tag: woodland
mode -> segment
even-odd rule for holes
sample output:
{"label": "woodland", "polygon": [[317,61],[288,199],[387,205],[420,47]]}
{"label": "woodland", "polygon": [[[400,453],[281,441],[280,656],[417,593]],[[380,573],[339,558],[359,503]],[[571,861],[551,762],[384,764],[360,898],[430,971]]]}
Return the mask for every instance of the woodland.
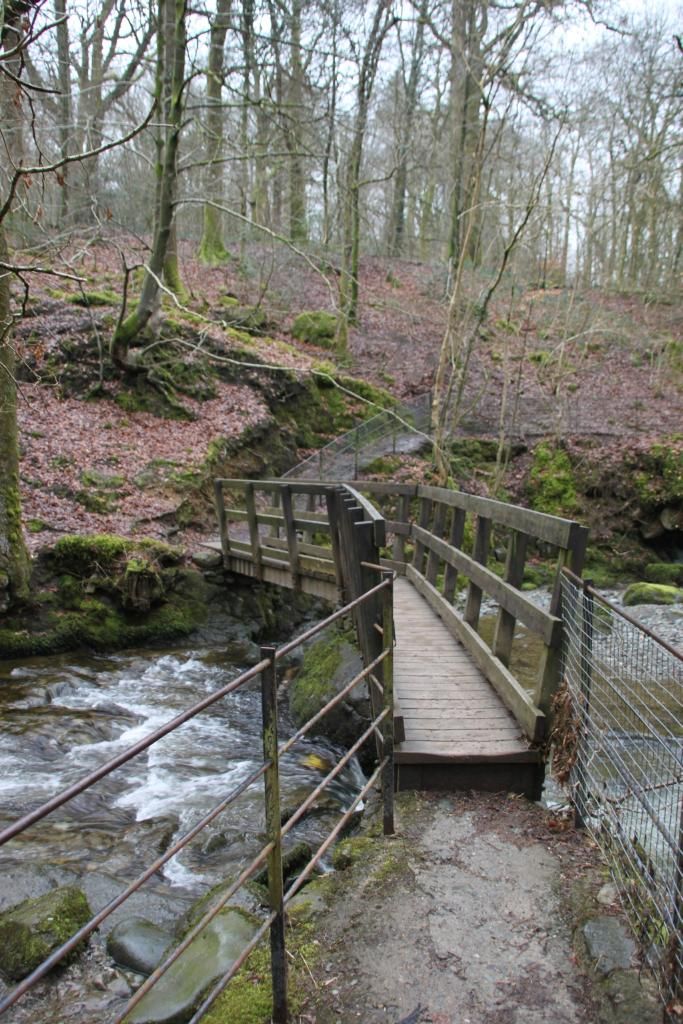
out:
{"label": "woodland", "polygon": [[111,535],[193,545],[215,531],[210,501],[212,476],[277,475],[362,418],[430,392],[432,413],[429,452],[375,465],[378,474],[435,480],[583,520],[591,527],[593,577],[641,577],[647,563],[671,565],[658,582],[678,583],[683,540],[683,47],[673,7],[572,0],[197,0],[4,0],[0,62],[0,609],[31,602],[31,556],[72,535]]}

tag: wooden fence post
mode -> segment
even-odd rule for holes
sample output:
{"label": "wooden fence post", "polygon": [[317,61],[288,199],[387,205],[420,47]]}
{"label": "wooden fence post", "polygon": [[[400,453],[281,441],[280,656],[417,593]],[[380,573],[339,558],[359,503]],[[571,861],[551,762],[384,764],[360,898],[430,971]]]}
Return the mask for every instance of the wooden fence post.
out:
{"label": "wooden fence post", "polygon": [[[466,518],[466,513],[464,509],[454,507],[453,512],[449,537],[449,543],[454,547],[458,549],[462,549]],[[445,569],[443,595],[446,600],[450,603],[452,602],[457,584],[457,570],[452,565],[447,564]]]}
{"label": "wooden fence post", "polygon": [[[519,590],[523,580],[527,546],[529,538],[526,534],[513,530],[509,542],[506,561],[505,581]],[[492,648],[493,652],[505,666],[509,665],[516,620],[515,616],[501,607],[498,614]]]}
{"label": "wooden fence post", "polygon": [[[406,562],[406,557],[405,549],[406,541],[406,536],[396,534],[394,541],[392,555],[393,561]],[[400,496],[398,511],[398,521],[409,525],[410,517],[410,501],[411,499],[409,494],[404,494]]]}
{"label": "wooden fence post", "polygon": [[257,578],[262,579],[262,554],[259,530],[257,518],[254,487],[254,483],[248,483],[245,488],[246,509],[248,518],[248,522],[253,561],[255,567]]}
{"label": "wooden fence post", "polygon": [[[491,530],[491,519],[479,514],[477,518],[477,524],[474,543],[473,558],[481,564],[486,565],[488,558]],[[482,596],[482,589],[470,581],[463,618],[473,629],[477,629],[480,615]]]}
{"label": "wooden fence post", "polygon": [[291,488],[284,484],[281,489],[281,499],[288,550],[291,577],[293,589],[301,590],[301,572],[298,539],[294,521],[294,517]]}
{"label": "wooden fence post", "polygon": [[[433,507],[433,503],[431,499],[427,498],[420,498],[420,508],[418,524],[422,529],[428,530],[431,519]],[[423,574],[425,550],[425,545],[418,540],[416,540],[414,552],[413,563],[414,568],[421,574]]]}
{"label": "wooden fence post", "polygon": [[223,483],[221,479],[214,479],[214,496],[219,528],[219,534],[222,552],[224,561],[227,562],[230,551],[230,546],[228,524],[224,502],[223,487]]}

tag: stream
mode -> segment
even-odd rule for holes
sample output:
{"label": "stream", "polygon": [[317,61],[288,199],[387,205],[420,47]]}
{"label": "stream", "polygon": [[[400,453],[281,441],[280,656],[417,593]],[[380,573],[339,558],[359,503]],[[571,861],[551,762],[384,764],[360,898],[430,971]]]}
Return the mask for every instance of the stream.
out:
{"label": "stream", "polygon": [[[65,883],[84,889],[93,911],[101,908],[262,762],[260,687],[257,679],[216,704],[0,849],[0,911]],[[225,659],[217,649],[185,649],[131,652],[108,656],[69,655],[25,660],[0,666],[1,707],[0,712],[0,826],[7,825],[229,681],[246,668]],[[126,978],[107,961],[102,938],[117,921],[140,915],[170,930],[199,896],[249,862],[263,844],[263,785],[257,782],[104,923],[81,961],[92,960],[90,967],[73,965],[55,977],[76,975],[81,1008],[73,1020],[99,1020],[104,1009],[102,988],[120,996]],[[322,740],[303,741],[281,760],[281,801],[283,808],[297,806],[330,769],[323,766],[341,752]],[[360,766],[354,761],[292,832],[291,842],[304,838],[317,846],[365,782]],[[57,984],[41,982],[39,997],[29,996],[7,1015],[9,1021],[71,1020]],[[281,699],[280,739],[294,730]],[[253,910],[254,901],[246,892],[239,902]]]}

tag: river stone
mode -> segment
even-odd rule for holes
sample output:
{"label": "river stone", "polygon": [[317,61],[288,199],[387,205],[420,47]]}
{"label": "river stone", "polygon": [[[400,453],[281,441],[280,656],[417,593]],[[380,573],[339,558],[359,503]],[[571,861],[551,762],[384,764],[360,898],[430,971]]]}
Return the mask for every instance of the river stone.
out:
{"label": "river stone", "polygon": [[173,942],[173,935],[143,917],[134,917],[121,921],[110,933],[107,940],[107,951],[114,961],[121,966],[132,970],[140,974],[150,975],[161,959],[164,952]]}
{"label": "river stone", "polygon": [[642,604],[671,605],[683,598],[683,590],[673,586],[652,583],[641,582],[630,585],[624,593],[623,602],[626,607]]}
{"label": "river stone", "polygon": [[9,981],[18,981],[25,977],[90,919],[91,911],[86,897],[82,891],[74,886],[65,886],[33,899],[29,899],[0,915],[0,971]]}
{"label": "river stone", "polygon": [[638,949],[623,920],[616,917],[607,916],[588,920],[582,928],[589,955],[594,962],[596,971],[606,976],[615,970],[628,970]]}
{"label": "river stone", "polygon": [[204,994],[228,969],[257,931],[260,922],[244,912],[233,908],[220,913],[203,931],[126,1018],[126,1024],[183,1024],[190,1019]]}
{"label": "river stone", "polygon": [[199,551],[192,553],[191,557],[194,564],[199,568],[203,570],[210,570],[222,566],[223,558],[221,553],[213,550],[208,550],[204,551]]}

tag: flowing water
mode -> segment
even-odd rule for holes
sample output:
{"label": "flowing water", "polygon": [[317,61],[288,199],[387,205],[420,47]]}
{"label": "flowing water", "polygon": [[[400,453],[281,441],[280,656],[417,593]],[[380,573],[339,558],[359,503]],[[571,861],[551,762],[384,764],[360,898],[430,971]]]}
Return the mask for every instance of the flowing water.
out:
{"label": "flowing water", "polygon": [[[0,669],[0,769],[3,781],[0,797],[0,821],[4,825],[41,803],[235,677],[244,668],[225,661],[215,651],[188,651],[128,653],[109,657],[61,657],[28,661]],[[44,870],[72,873],[120,882],[131,880],[259,765],[262,759],[260,692],[257,681],[217,703],[8,845],[0,853],[1,875],[22,885],[28,864],[34,877]],[[261,783],[246,792],[187,848],[165,865],[151,887],[179,904],[229,876],[263,844],[263,792]],[[322,778],[321,764],[336,751],[315,740],[302,743],[281,760],[282,806],[295,806]],[[364,777],[357,765],[346,772],[337,786],[299,827],[297,837],[312,840],[326,834],[325,807],[336,813],[359,791]],[[16,886],[5,887],[0,880],[0,906],[16,902]],[[289,725],[284,707],[281,734]]]}

